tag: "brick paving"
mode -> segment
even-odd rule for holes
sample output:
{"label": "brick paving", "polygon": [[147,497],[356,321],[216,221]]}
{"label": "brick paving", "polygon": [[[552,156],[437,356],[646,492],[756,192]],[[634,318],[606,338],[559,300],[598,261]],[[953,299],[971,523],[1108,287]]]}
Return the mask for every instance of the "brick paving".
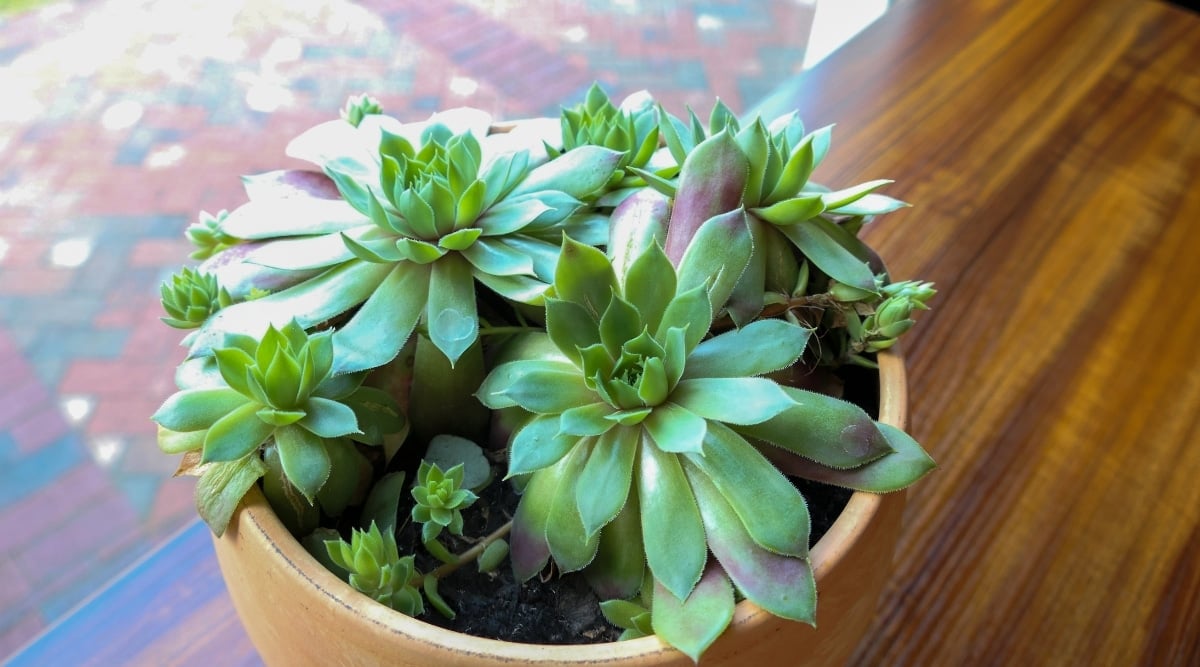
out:
{"label": "brick paving", "polygon": [[451,0],[401,2],[325,0],[67,0],[0,17],[0,235],[0,657],[4,657],[193,517],[190,481],[169,478],[177,462],[157,452],[150,414],[172,390],[172,369],[182,356],[177,333],[158,322],[157,285],[186,260],[189,248],[181,233],[200,211],[232,208],[244,200],[238,176],[284,165],[283,147],[299,131],[334,116],[348,95],[367,91],[382,100],[389,114],[419,120],[435,109],[467,104],[510,118],[557,114],[560,104],[574,104],[593,81],[601,81],[615,98],[646,87],[674,113],[688,103],[705,112],[718,95],[736,110],[746,109],[798,72],[813,19],[813,1],[627,0],[587,2]]}

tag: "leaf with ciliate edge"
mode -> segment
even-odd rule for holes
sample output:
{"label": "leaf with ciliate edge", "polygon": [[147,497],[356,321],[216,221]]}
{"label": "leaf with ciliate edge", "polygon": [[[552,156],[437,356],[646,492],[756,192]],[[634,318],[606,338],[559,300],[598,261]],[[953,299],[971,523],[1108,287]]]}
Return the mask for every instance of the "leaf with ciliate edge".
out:
{"label": "leaf with ciliate edge", "polygon": [[590,246],[583,245],[569,238],[565,238],[563,243],[555,273],[554,286],[557,298],[574,303],[582,307],[594,321],[599,322],[601,315],[606,309],[612,295],[619,287],[611,265],[603,252]]}
{"label": "leaf with ciliate edge", "polygon": [[884,195],[871,193],[864,196],[852,203],[844,205],[830,211],[835,214],[857,216],[880,215],[911,206],[905,202]]}
{"label": "leaf with ciliate edge", "polygon": [[813,160],[814,156],[812,138],[806,138],[800,145],[793,148],[782,168],[771,192],[767,193],[763,200],[763,204],[771,204],[788,198],[795,197],[811,174],[814,164]]}
{"label": "leaf with ciliate edge", "polygon": [[700,343],[688,357],[683,378],[734,378],[764,375],[790,366],[798,360],[806,348],[811,332],[803,327],[778,319],[767,319],[753,322],[741,328],[725,332]]}
{"label": "leaf with ciliate edge", "polygon": [[638,190],[619,204],[610,216],[607,251],[617,276],[625,276],[636,259],[642,256],[643,252],[656,242],[661,247],[665,241],[670,213],[670,200],[664,195],[648,190]]}
{"label": "leaf with ciliate edge", "polygon": [[303,495],[311,503],[330,475],[331,469],[331,461],[323,439],[296,425],[278,428],[275,433],[275,439],[282,468],[287,478]]}
{"label": "leaf with ciliate edge", "polygon": [[615,408],[601,401],[568,409],[561,414],[560,431],[563,435],[586,436],[596,436],[601,435],[614,427],[614,422],[606,417],[615,413]]}
{"label": "leaf with ciliate edge", "polygon": [[534,265],[532,259],[526,254],[518,251],[509,245],[494,239],[482,238],[460,253],[480,272],[496,275],[528,275],[534,273]]}
{"label": "leaf with ciliate edge", "polygon": [[591,537],[615,518],[625,504],[632,483],[632,471],[637,455],[641,431],[638,427],[619,426],[598,437],[579,476],[575,500],[586,534]]}
{"label": "leaf with ciliate edge", "polygon": [[400,349],[409,338],[421,314],[425,308],[431,280],[429,267],[405,263],[400,263],[390,268],[389,272],[350,320],[334,332],[332,342],[336,352],[334,373],[339,375],[381,366],[396,357]]}
{"label": "leaf with ciliate edge", "polygon": [[894,452],[857,468],[842,470],[831,468],[800,457],[787,457],[785,467],[789,474],[858,491],[874,493],[886,493],[905,488],[934,469],[936,464],[916,441],[899,429],[883,423],[877,423],[879,430],[887,439]]}
{"label": "leaf with ciliate edge", "polygon": [[831,210],[841,208],[857,202],[867,195],[882,187],[890,184],[895,181],[884,179],[879,179],[856,185],[845,189],[822,194],[821,196],[826,208]]}
{"label": "leaf with ciliate edge", "polygon": [[177,392],[169,397],[151,418],[162,427],[172,431],[187,432],[207,429],[220,419],[247,402],[246,397],[231,388],[209,388],[207,389],[194,389]]}
{"label": "leaf with ciliate edge", "polygon": [[677,281],[674,268],[656,240],[651,238],[650,245],[628,266],[628,274],[623,277],[624,296],[637,310],[645,327],[652,331],[657,330],[667,307],[676,292]]}
{"label": "leaf with ciliate edge", "polygon": [[580,146],[532,170],[519,185],[510,192],[510,197],[547,190],[556,190],[564,192],[578,199],[584,199],[596,193],[608,183],[623,154],[624,153],[597,146]]}
{"label": "leaf with ciliate edge", "polygon": [[310,397],[303,407],[306,416],[299,420],[298,425],[320,437],[327,438],[332,438],[360,433],[357,422],[357,418],[353,409],[339,402],[319,397]]}
{"label": "leaf with ciliate edge", "polygon": [[651,621],[655,633],[661,639],[698,662],[704,652],[728,626],[733,617],[735,606],[733,589],[728,578],[718,564],[712,563],[707,567],[692,593],[682,600],[673,595],[663,583],[656,579]]}
{"label": "leaf with ciliate edge", "polygon": [[635,338],[642,332],[644,325],[636,308],[618,295],[613,295],[608,306],[604,311],[599,322],[599,330],[602,342],[610,355],[614,357],[619,357],[623,345]]}
{"label": "leaf with ciliate edge", "polygon": [[523,276],[498,276],[475,272],[475,279],[498,294],[515,302],[537,306],[542,305],[545,292],[548,286],[545,282],[533,277]]}
{"label": "leaf with ciliate edge", "polygon": [[739,209],[710,218],[699,228],[679,263],[677,289],[681,292],[700,285],[707,286],[711,305],[714,312],[719,311],[728,300],[751,258],[753,245],[750,231],[744,210]]}
{"label": "leaf with ciliate edge", "polygon": [[759,424],[733,427],[737,432],[802,456],[824,466],[841,469],[858,467],[889,454],[892,450],[887,438],[866,412],[852,403],[815,392],[787,387],[782,388],[794,402],[794,406]]}
{"label": "leaf with ciliate edge", "polygon": [[713,318],[713,311],[706,286],[700,285],[677,295],[668,305],[654,337],[659,340],[669,335],[669,329],[676,328],[683,332],[684,352],[689,353],[695,348],[707,333]]}
{"label": "leaf with ciliate edge", "polygon": [[686,598],[701,576],[707,556],[705,535],[698,507],[676,456],[660,451],[655,444],[644,439],[639,448],[640,455],[636,470],[636,478],[641,515],[642,531],[647,562],[655,578],[678,598]]}
{"label": "leaf with ciliate edge", "polygon": [[341,516],[348,506],[360,503],[365,492],[362,482],[372,477],[373,470],[371,465],[349,440],[345,438],[326,439],[324,443],[331,462],[331,473],[315,497],[326,515],[333,516]]}
{"label": "leaf with ciliate edge", "polygon": [[780,201],[767,207],[750,209],[750,213],[764,221],[780,226],[793,225],[810,219],[825,211],[825,205],[821,195],[803,195]]}
{"label": "leaf with ciliate edge", "polygon": [[565,468],[566,458],[554,465],[532,474],[524,485],[524,489],[512,522],[512,528],[509,539],[511,548],[510,557],[517,582],[525,582],[544,568],[550,556],[549,546],[546,539],[546,523],[558,484]]}
{"label": "leaf with ciliate edge", "polygon": [[202,459],[203,463],[237,460],[251,453],[271,435],[276,428],[263,422],[256,414],[262,406],[252,402],[247,402],[217,421],[208,429],[203,448]]}
{"label": "leaf with ciliate edge", "polygon": [[578,436],[560,434],[559,427],[560,419],[558,415],[539,415],[530,420],[514,434],[509,448],[508,477],[529,473],[552,466],[560,462],[581,440]]}
{"label": "leaf with ciliate edge", "polygon": [[682,453],[687,452],[702,453],[703,440],[707,430],[707,423],[705,419],[674,403],[668,402],[655,407],[649,416],[642,422],[645,430],[662,451],[672,453]]}
{"label": "leaf with ciliate edge", "polygon": [[518,405],[525,409],[538,414],[558,414],[570,408],[597,402],[600,396],[587,387],[579,370],[569,363],[540,360],[525,360],[506,363],[493,369],[476,394],[484,404],[493,409]]}
{"label": "leaf with ciliate edge", "polygon": [[815,219],[796,224],[777,227],[784,235],[788,237],[811,262],[831,277],[843,283],[869,291],[875,291],[874,276],[866,262],[860,259],[837,242]]}
{"label": "leaf with ciliate edge", "polygon": [[601,532],[596,556],[583,573],[596,595],[602,599],[618,599],[629,598],[638,592],[644,578],[646,567],[640,521],[640,510],[636,492],[631,492],[627,497],[625,506]]}
{"label": "leaf with ciliate edge", "polygon": [[486,211],[478,220],[477,227],[483,230],[483,235],[488,237],[508,235],[522,230],[545,212],[552,210],[549,206],[533,195],[509,199],[499,203]]}
{"label": "leaf with ciliate edge", "polygon": [[215,348],[223,346],[226,333],[245,334],[256,337],[261,336],[270,325],[281,326],[294,319],[304,328],[312,327],[361,303],[373,295],[392,269],[392,266],[353,261],[342,264],[300,284],[255,300],[235,304],[217,311],[205,324],[191,344],[190,357],[202,356]]}
{"label": "leaf with ciliate edge", "polygon": [[266,472],[266,467],[257,456],[247,456],[233,461],[213,463],[207,466],[197,482],[195,490],[195,502],[198,513],[217,537],[223,535],[233,513],[244,495]]}
{"label": "leaf with ciliate edge", "polygon": [[801,557],[807,556],[810,523],[807,505],[803,497],[781,472],[750,444],[723,424],[710,422],[704,445],[704,455],[685,454],[686,459],[708,477],[730,504],[755,542],[764,548],[779,554]]}
{"label": "leaf with ciliate edge", "polygon": [[794,402],[775,381],[765,378],[739,378],[697,378],[680,380],[671,394],[671,401],[703,418],[731,424],[751,424],[763,422],[794,406]]}
{"label": "leaf with ciliate edge", "polygon": [[582,306],[573,302],[555,298],[547,298],[545,302],[546,314],[546,327],[549,338],[561,352],[577,364],[582,364],[580,350],[599,344],[601,339],[598,327],[598,320]]}
{"label": "leaf with ciliate edge", "polygon": [[537,238],[523,234],[516,234],[505,237],[497,242],[529,258],[532,263],[532,273],[540,279],[548,281],[552,280],[557,263],[560,249],[561,237],[556,237],[553,243]]}
{"label": "leaf with ciliate edge", "polygon": [[684,469],[698,500],[711,551],[739,591],[750,601],[777,616],[814,625],[817,596],[814,575],[808,559],[775,554],[757,545],[746,531],[739,517],[707,476],[689,462],[685,462]]}
{"label": "leaf with ciliate edge", "polygon": [[436,262],[432,267],[426,312],[426,322],[430,339],[447,357],[453,365],[459,358],[476,340],[478,333],[478,324],[475,286],[470,265],[465,259],[457,255],[450,255]]}
{"label": "leaf with ciliate edge", "polygon": [[588,535],[576,505],[576,494],[581,475],[589,453],[588,443],[584,442],[573,450],[561,463],[564,467],[552,500],[546,523],[546,536],[552,557],[560,570],[564,572],[576,571],[584,568],[594,559],[598,546],[598,535]]}
{"label": "leaf with ciliate edge", "polygon": [[363,238],[375,228],[365,225],[342,232],[324,235],[277,239],[266,242],[247,256],[246,261],[263,266],[290,271],[296,271],[327,268],[351,259],[354,255],[343,240],[344,236],[356,240]]}
{"label": "leaf with ciliate edge", "polygon": [[[669,228],[664,249],[674,264],[679,265],[685,251],[694,245],[700,228],[711,219],[739,209],[747,183],[749,165],[745,155],[728,131],[722,131],[698,144],[686,157],[681,166],[678,187],[673,203]],[[669,142],[672,133],[664,132]]]}

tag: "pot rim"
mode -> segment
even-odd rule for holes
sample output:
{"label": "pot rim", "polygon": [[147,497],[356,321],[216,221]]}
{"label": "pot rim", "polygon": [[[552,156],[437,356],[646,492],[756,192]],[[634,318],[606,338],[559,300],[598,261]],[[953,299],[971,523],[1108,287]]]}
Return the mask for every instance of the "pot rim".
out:
{"label": "pot rim", "polygon": [[[246,495],[226,538],[262,540],[281,558],[283,564],[277,570],[297,587],[311,586],[334,607],[341,607],[371,624],[373,633],[402,636],[415,642],[501,660],[577,664],[600,664],[665,653],[677,654],[676,650],[653,635],[626,641],[568,645],[529,644],[478,637],[446,629],[397,612],[359,592],[321,565],[290,533],[273,512],[258,487],[254,486]],[[810,562],[820,590],[822,577],[835,569],[846,553],[854,548],[865,528],[881,508],[882,495],[855,491],[838,518],[810,552]],[[906,426],[907,408],[906,372],[901,352],[894,347],[878,354],[880,386],[879,421],[902,429]],[[737,604],[728,632],[760,624],[776,617],[746,599]]]}

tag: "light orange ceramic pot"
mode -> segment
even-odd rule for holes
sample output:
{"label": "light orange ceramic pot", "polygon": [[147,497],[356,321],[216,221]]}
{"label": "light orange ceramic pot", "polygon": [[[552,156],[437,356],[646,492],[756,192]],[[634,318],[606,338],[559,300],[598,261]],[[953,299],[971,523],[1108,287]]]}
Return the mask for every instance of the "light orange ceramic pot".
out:
{"label": "light orange ceramic pot", "polygon": [[[385,665],[409,667],[524,665],[687,667],[694,663],[653,636],[624,642],[565,646],[533,645],[490,640],[457,633],[400,614],[360,594],[320,565],[285,529],[256,487],[247,496],[223,537],[214,540],[222,572],[235,605],[250,637],[267,664],[290,667],[305,665]],[[746,600],[738,604],[731,626],[703,655],[702,666],[762,665],[823,666],[843,664],[861,641],[891,569],[893,550],[899,533],[904,499],[903,492],[881,496],[856,492],[839,518],[811,552],[819,599],[817,617],[819,629],[774,617]],[[906,417],[906,387],[904,365],[898,352],[880,355],[880,420],[903,429]]]}

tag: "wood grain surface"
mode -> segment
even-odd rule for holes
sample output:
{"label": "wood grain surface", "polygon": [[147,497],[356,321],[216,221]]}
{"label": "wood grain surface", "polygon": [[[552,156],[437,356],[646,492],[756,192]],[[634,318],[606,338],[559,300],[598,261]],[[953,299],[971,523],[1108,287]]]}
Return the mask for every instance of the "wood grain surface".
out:
{"label": "wood grain surface", "polygon": [[[1200,15],[1149,0],[902,0],[853,43],[764,102],[764,110],[798,108],[810,127],[837,122],[832,153],[817,178],[835,186],[884,176],[897,179],[887,192],[916,204],[869,229],[868,239],[887,259],[896,278],[936,280],[942,293],[907,342],[912,430],[941,466],[911,492],[893,579],[854,665],[1198,665],[1200,656],[1200,376],[1195,354],[1200,328]],[[153,641],[220,646],[231,656],[246,655],[246,637],[213,606],[229,603],[224,595],[205,604]]]}

